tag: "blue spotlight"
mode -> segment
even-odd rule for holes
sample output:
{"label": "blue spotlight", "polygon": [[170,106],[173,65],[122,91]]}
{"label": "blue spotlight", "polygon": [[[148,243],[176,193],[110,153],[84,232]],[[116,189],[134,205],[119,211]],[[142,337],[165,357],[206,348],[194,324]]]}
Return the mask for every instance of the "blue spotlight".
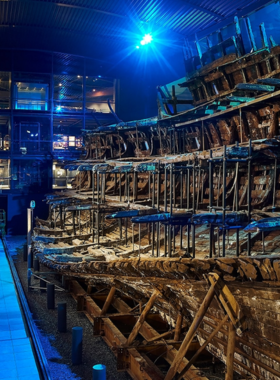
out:
{"label": "blue spotlight", "polygon": [[152,42],[153,39],[151,34],[145,34],[141,41],[140,42],[141,45],[146,45]]}
{"label": "blue spotlight", "polygon": [[137,49],[141,48],[137,45],[136,48]]}
{"label": "blue spotlight", "polygon": [[61,106],[57,106],[56,109],[56,111],[61,111]]}

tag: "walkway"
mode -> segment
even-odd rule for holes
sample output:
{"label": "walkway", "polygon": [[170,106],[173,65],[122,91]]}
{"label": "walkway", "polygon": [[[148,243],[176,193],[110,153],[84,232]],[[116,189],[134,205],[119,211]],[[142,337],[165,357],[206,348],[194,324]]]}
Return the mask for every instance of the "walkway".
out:
{"label": "walkway", "polygon": [[1,303],[0,312],[0,380],[38,380],[40,379],[29,339],[26,332],[20,307],[13,279],[3,245],[0,239],[0,299]]}

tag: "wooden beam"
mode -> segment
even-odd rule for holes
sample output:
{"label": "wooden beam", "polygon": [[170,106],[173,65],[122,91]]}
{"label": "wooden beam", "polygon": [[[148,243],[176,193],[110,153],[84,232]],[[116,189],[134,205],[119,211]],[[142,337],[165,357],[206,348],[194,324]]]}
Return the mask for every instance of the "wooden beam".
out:
{"label": "wooden beam", "polygon": [[100,315],[103,316],[106,314],[112,302],[116,291],[116,287],[114,286],[112,286],[108,295],[101,311]]}
{"label": "wooden beam", "polygon": [[214,297],[215,293],[215,284],[212,284],[201,305],[191,325],[179,350],[178,351],[176,356],[172,363],[170,368],[164,380],[172,380],[175,376],[182,361],[185,356],[195,334]]}
{"label": "wooden beam", "polygon": [[181,332],[182,326],[183,317],[181,313],[178,313],[176,324],[175,328],[174,341],[179,341],[180,336]]}
{"label": "wooden beam", "polygon": [[232,322],[231,324],[230,322],[229,327],[228,335],[227,354],[226,364],[227,370],[225,380],[233,380],[233,365],[234,361],[235,343],[235,336],[236,334],[235,329]]}
{"label": "wooden beam", "polygon": [[132,331],[127,340],[126,345],[130,346],[135,339],[145,320],[147,315],[153,306],[157,298],[160,293],[159,291],[155,289],[152,294],[144,309],[136,323]]}
{"label": "wooden beam", "polygon": [[226,323],[227,319],[228,319],[228,315],[225,315],[225,317],[223,319],[213,331],[206,340],[203,344],[197,351],[193,357],[192,357],[187,365],[180,373],[179,378],[178,380],[184,379],[183,378],[183,377],[187,372],[192,365],[198,357],[210,342],[213,338],[218,332],[224,323]]}
{"label": "wooden beam", "polygon": [[153,337],[153,338],[146,340],[147,343],[152,343],[152,342],[160,340],[169,336],[175,332],[175,329],[173,329],[171,330],[166,332],[159,335]]}

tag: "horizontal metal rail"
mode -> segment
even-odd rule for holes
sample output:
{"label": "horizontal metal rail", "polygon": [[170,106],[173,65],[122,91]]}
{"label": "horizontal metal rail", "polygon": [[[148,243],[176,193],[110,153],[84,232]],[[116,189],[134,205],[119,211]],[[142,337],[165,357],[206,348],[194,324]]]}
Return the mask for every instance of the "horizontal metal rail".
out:
{"label": "horizontal metal rail", "polygon": [[51,371],[50,373],[49,365],[44,352],[37,330],[37,328],[32,317],[25,294],[18,275],[13,261],[9,253],[9,250],[6,241],[5,237],[1,237],[2,241],[9,264],[13,278],[20,303],[22,309],[24,313],[24,320],[27,331],[30,336],[32,349],[36,360],[41,379],[44,380],[52,380]]}

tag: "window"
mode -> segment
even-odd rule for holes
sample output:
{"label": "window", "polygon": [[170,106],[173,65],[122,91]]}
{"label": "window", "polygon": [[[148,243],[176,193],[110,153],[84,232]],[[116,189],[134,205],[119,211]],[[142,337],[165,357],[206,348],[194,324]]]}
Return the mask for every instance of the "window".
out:
{"label": "window", "polygon": [[55,189],[68,188],[72,188],[72,182],[78,172],[75,170],[64,169],[64,167],[60,164],[54,161],[53,166],[53,188]]}
{"label": "window", "polygon": [[0,151],[6,151],[10,150],[11,141],[10,136],[10,121],[9,117],[3,116],[4,115],[0,116]]}
{"label": "window", "polygon": [[14,160],[13,161],[12,178],[14,183],[13,185],[14,189],[19,189],[29,188],[29,191],[33,193],[47,191],[51,184],[49,184],[48,172],[51,168],[51,160],[28,159],[24,159]]}
{"label": "window", "polygon": [[86,77],[86,111],[88,112],[109,113],[110,111],[107,101],[109,100],[111,105],[112,109],[115,110],[115,93],[114,80],[109,78],[95,77]]}
{"label": "window", "polygon": [[83,112],[83,77],[79,75],[74,76],[66,75],[54,75],[54,107],[53,109],[55,113],[79,112]]}
{"label": "window", "polygon": [[37,117],[15,116],[14,119],[13,142],[13,151],[24,154],[31,154],[41,152],[46,152],[50,151],[51,147],[50,128],[50,117]]}
{"label": "window", "polygon": [[80,150],[83,145],[83,139],[81,134],[81,130],[83,126],[83,120],[79,118],[72,118],[66,117],[60,116],[62,117],[54,117],[53,124],[53,150]]}
{"label": "window", "polygon": [[14,86],[14,109],[30,110],[47,111],[48,109],[48,101],[49,85],[47,84],[38,83],[16,82]]}
{"label": "window", "polygon": [[6,159],[1,159],[0,162],[0,189],[10,189],[10,160]]}
{"label": "window", "polygon": [[0,108],[1,110],[10,108],[10,73],[8,72],[0,72]]}

